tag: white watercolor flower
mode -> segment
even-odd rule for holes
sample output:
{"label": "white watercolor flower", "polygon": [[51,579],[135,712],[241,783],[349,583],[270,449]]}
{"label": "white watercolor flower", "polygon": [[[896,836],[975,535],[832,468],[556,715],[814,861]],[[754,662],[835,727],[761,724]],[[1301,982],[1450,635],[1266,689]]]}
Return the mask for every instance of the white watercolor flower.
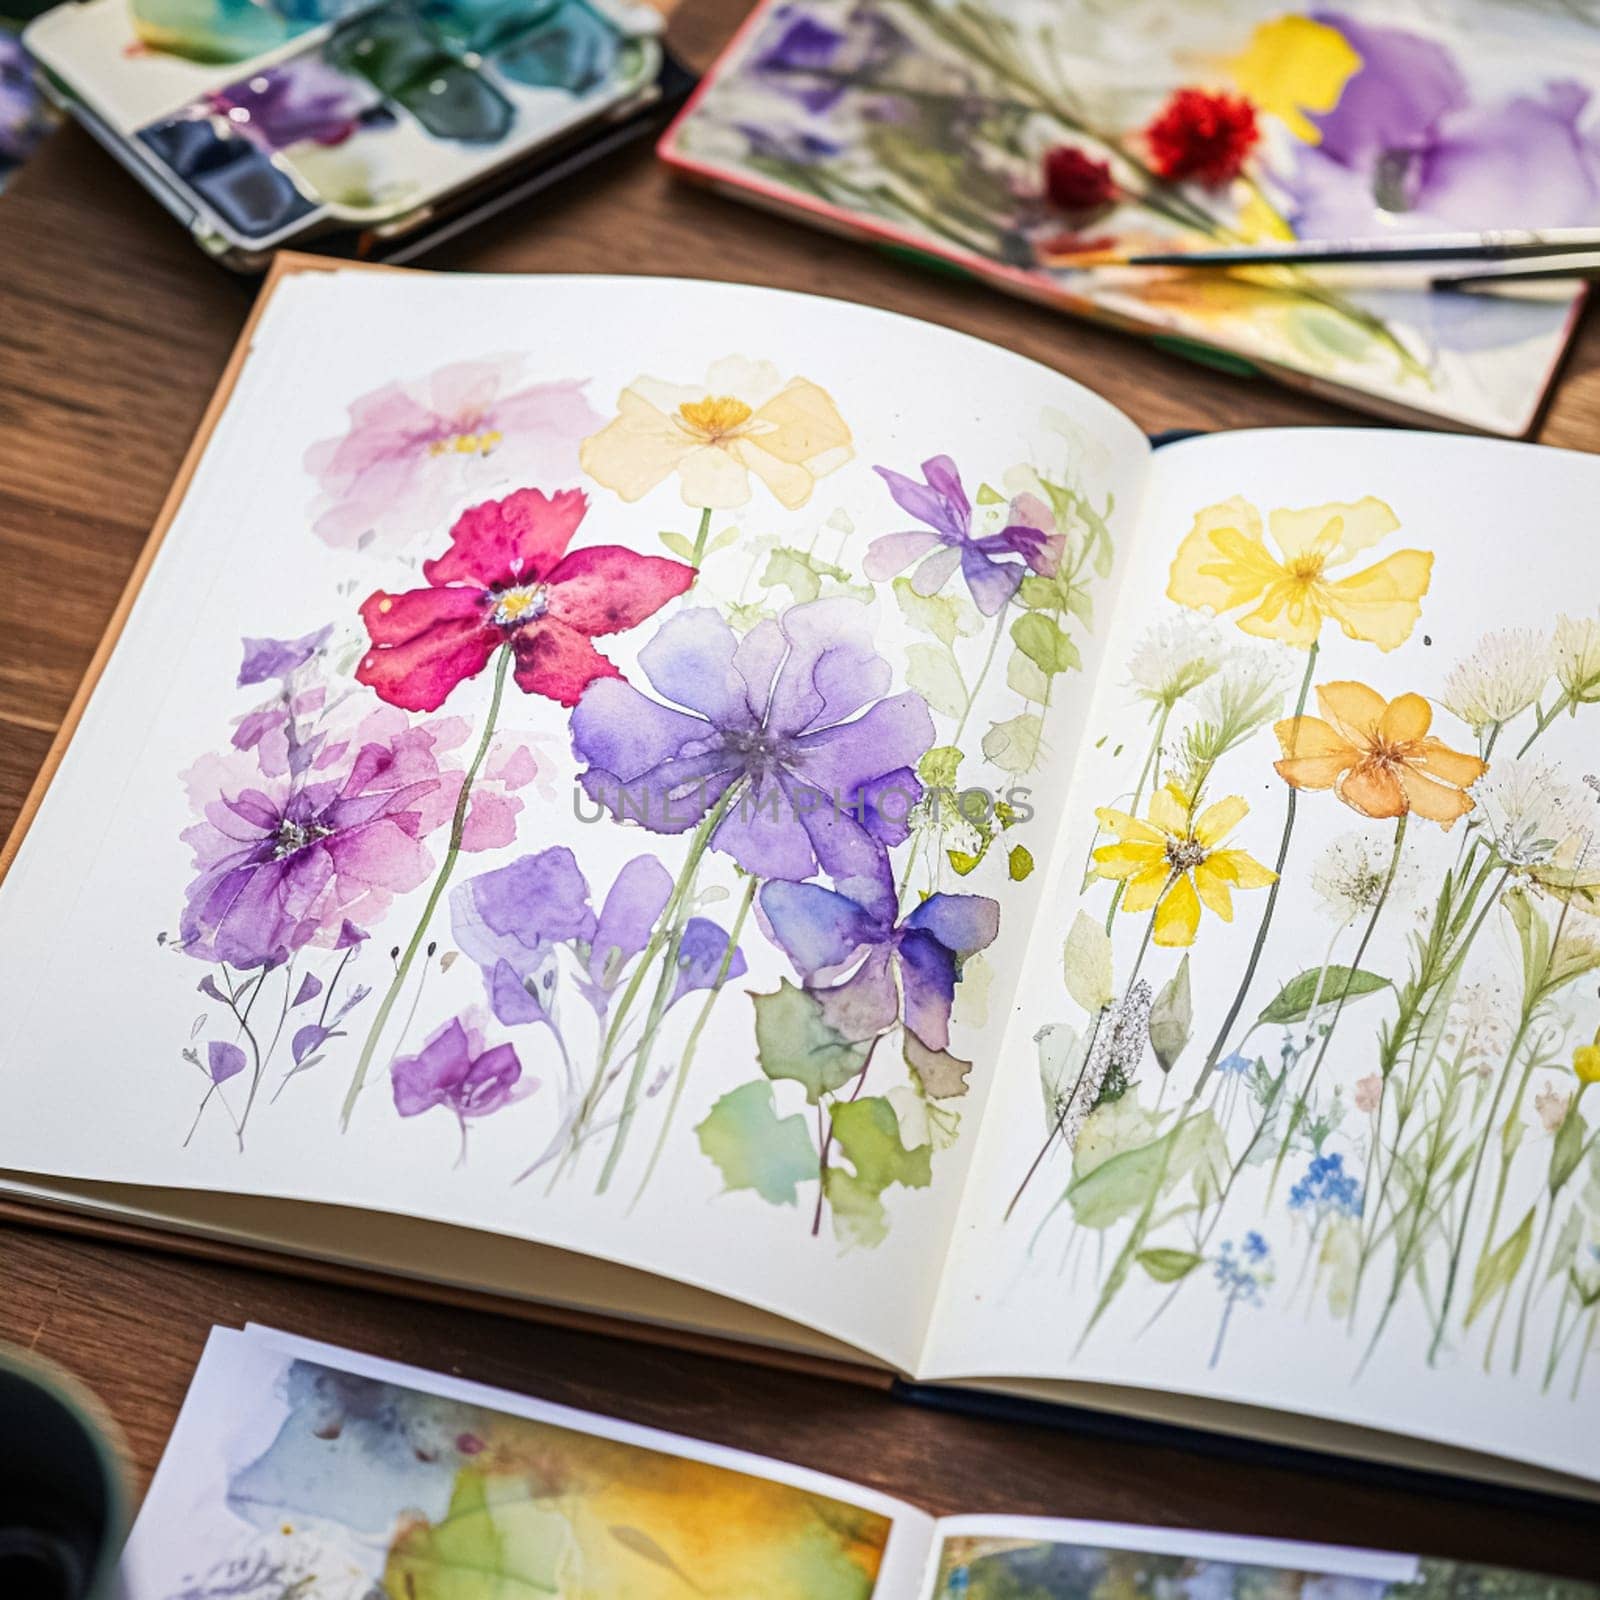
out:
{"label": "white watercolor flower", "polygon": [[[1330,917],[1341,925],[1372,913],[1383,897],[1394,847],[1394,835],[1355,830],[1338,835],[1325,847],[1311,873],[1311,886]],[[1402,851],[1385,904],[1397,911],[1413,902],[1422,871],[1414,855]]]}
{"label": "white watercolor flower", "polygon": [[1454,667],[1445,680],[1441,702],[1477,734],[1513,719],[1538,701],[1553,671],[1551,645],[1543,635],[1527,628],[1488,633],[1481,638],[1471,654]]}
{"label": "white watercolor flower", "polygon": [[1569,701],[1576,703],[1588,703],[1600,699],[1600,617],[1575,618],[1563,615],[1556,620],[1553,653],[1555,675]]}
{"label": "white watercolor flower", "polygon": [[1512,757],[1497,761],[1470,791],[1499,857],[1507,865],[1544,888],[1591,900],[1600,885],[1600,842],[1595,838],[1600,808],[1584,791],[1564,780],[1558,768],[1540,759]]}
{"label": "white watercolor flower", "polygon": [[1448,1009],[1445,1043],[1458,1053],[1463,1066],[1473,1066],[1482,1074],[1491,1073],[1509,1047],[1514,998],[1510,990],[1498,977],[1486,977],[1461,985]]}
{"label": "white watercolor flower", "polygon": [[1218,629],[1195,614],[1184,614],[1165,619],[1147,631],[1128,660],[1131,682],[1140,697],[1167,711],[1213,677],[1223,666],[1226,654]]}

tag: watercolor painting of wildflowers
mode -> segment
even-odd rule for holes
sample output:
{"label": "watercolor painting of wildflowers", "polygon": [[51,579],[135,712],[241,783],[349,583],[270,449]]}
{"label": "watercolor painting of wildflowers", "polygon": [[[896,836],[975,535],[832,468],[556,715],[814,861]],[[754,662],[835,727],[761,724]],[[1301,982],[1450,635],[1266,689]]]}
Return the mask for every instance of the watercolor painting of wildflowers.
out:
{"label": "watercolor painting of wildflowers", "polygon": [[669,138],[667,156],[689,174],[810,213],[824,222],[957,263],[1008,289],[1073,312],[1205,345],[1387,406],[1452,417],[1491,431],[1524,432],[1566,338],[1571,304],[1499,306],[1469,316],[1414,278],[1361,289],[1286,266],[1221,273],[1124,266],[1126,256],[1278,242],[1591,223],[1599,132],[1600,30],[1585,8],[1485,0],[1446,9],[1414,3],[1287,6],[1280,0],[1234,0],[1189,8],[1152,0],[1109,6],[1046,0],[771,0],[754,15]]}
{"label": "watercolor painting of wildflowers", "polygon": [[[224,1133],[243,1156],[262,1117],[300,1117],[307,1083],[343,1081],[338,1124],[353,1143],[372,1137],[375,1100],[400,1119],[454,1120],[456,1165],[470,1163],[475,1130],[526,1118],[527,1145],[508,1181],[524,1206],[583,1188],[629,1211],[647,1197],[667,1148],[685,1143],[728,1190],[801,1213],[800,1232],[869,1247],[887,1237],[890,1191],[924,1189],[957,1133],[974,1063],[956,1051],[952,1015],[965,976],[999,936],[1004,897],[1032,875],[1026,777],[1048,758],[1046,717],[1060,678],[1075,672],[1112,559],[1111,497],[1031,461],[860,460],[847,415],[820,384],[742,355],[720,357],[687,381],[633,380],[605,416],[579,381],[529,382],[517,359],[495,355],[390,384],[350,401],[346,429],[305,452],[312,492],[304,536],[340,554],[351,571],[313,632],[243,640],[232,731],[184,772],[192,876],[164,948],[204,968],[195,985],[203,1007],[180,1054],[200,1085],[188,1141]],[[876,526],[841,530],[818,511],[807,544],[742,546],[740,520],[771,504],[804,515],[832,474],[858,473]],[[629,506],[662,488],[684,512],[679,529],[629,522]],[[590,852],[549,838],[551,808],[579,822]],[[689,1122],[684,1099],[710,1070],[725,1087]],[[738,564],[747,570],[737,595],[715,585]],[[886,609],[907,644],[883,644]]]}
{"label": "watercolor painting of wildflowers", "polygon": [[1010,1140],[1010,1173],[991,1172],[993,1224],[1032,1273],[1067,1284],[1069,1369],[1114,1344],[1187,1343],[1200,1372],[1226,1375],[1240,1325],[1296,1330],[1343,1386],[1408,1370],[1470,1372],[1571,1401],[1585,1393],[1600,1328],[1600,1145],[1591,1088],[1600,1078],[1600,803],[1591,719],[1600,700],[1600,620],[1548,590],[1549,566],[1514,593],[1540,607],[1478,634],[1462,628],[1462,550],[1418,548],[1398,507],[1373,495],[1306,506],[1263,506],[1240,495],[1189,509],[1187,530],[1149,564],[1145,602],[1121,639],[1127,674],[1106,699],[1120,741],[1082,784],[1057,971],[1066,993],[1033,1031],[1044,1112],[1030,1141]]}

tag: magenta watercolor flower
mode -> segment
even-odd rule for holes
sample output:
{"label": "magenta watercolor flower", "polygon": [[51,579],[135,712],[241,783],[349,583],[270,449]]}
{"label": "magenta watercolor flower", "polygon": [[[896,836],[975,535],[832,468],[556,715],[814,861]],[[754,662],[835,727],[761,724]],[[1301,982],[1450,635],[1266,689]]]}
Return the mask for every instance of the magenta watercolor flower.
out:
{"label": "magenta watercolor flower", "polygon": [[670,619],[639,654],[640,667],[667,704],[652,700],[620,679],[601,678],[588,687],[570,722],[575,752],[589,766],[579,779],[588,795],[623,821],[632,818],[656,833],[687,832],[719,809],[708,843],[757,877],[805,880],[823,869],[838,881],[878,875],[887,848],[908,836],[907,812],[922,797],[914,766],[934,741],[928,706],[913,692],[884,698],[891,681],[890,665],[873,648],[869,609],[853,599],[809,601],[759,623],[741,638],[713,609],[693,608]]}
{"label": "magenta watercolor flower", "polygon": [[468,509],[455,523],[447,553],[422,565],[429,587],[398,594],[375,592],[359,609],[373,645],[354,675],[389,703],[414,711],[436,710],[458,684],[478,674],[502,645],[515,657],[514,679],[523,690],[572,706],[594,678],[621,676],[612,662],[596,650],[591,638],[635,627],[694,582],[695,569],[679,561],[641,555],[614,544],[566,551],[588,507],[583,491],[544,492],[526,488]]}
{"label": "magenta watercolor flower", "polygon": [[1309,115],[1320,141],[1297,148],[1295,168],[1285,181],[1293,202],[1289,213],[1298,233],[1315,238],[1362,237],[1380,231],[1434,232],[1492,227],[1549,227],[1590,225],[1600,207],[1600,139],[1586,123],[1591,97],[1588,87],[1572,79],[1545,81],[1535,92],[1475,104],[1463,72],[1443,44],[1410,30],[1372,25],[1329,10],[1316,19],[1340,31],[1362,60],[1331,112]]}
{"label": "magenta watercolor flower", "polygon": [[910,583],[917,593],[928,597],[940,591],[958,567],[981,613],[993,617],[1009,603],[1027,570],[1050,575],[1059,564],[1062,542],[1048,508],[1034,495],[1020,495],[1009,504],[1007,523],[996,532],[974,537],[972,508],[952,458],[942,454],[924,461],[922,483],[886,467],[875,467],[898,505],[927,527],[894,533],[875,538],[867,549],[862,569],[874,582],[888,579],[917,563]]}
{"label": "magenta watercolor flower", "polygon": [[511,1102],[519,1088],[528,1091],[537,1085],[523,1082],[523,1069],[514,1047],[508,1043],[488,1048],[479,1029],[466,1019],[452,1018],[428,1038],[417,1055],[397,1057],[390,1067],[395,1110],[403,1117],[414,1117],[441,1105],[449,1108],[465,1126],[466,1119],[489,1115]]}
{"label": "magenta watercolor flower", "polygon": [[352,403],[348,430],[309,449],[305,464],[323,490],[313,510],[315,533],[329,544],[342,547],[401,549],[447,520],[465,502],[505,484],[534,481],[564,483],[578,477],[578,444],[601,427],[604,420],[589,404],[578,381],[524,385],[521,358],[501,357],[451,364],[420,380],[389,383]]}

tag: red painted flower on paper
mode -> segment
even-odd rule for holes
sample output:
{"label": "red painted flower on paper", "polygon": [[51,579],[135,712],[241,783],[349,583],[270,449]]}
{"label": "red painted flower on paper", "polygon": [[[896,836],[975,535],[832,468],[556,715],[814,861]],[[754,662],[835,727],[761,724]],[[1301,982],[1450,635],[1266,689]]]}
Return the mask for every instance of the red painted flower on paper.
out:
{"label": "red painted flower on paper", "polygon": [[584,492],[524,490],[467,509],[453,526],[449,550],[422,566],[429,587],[398,594],[376,591],[360,608],[373,646],[357,667],[356,677],[386,701],[411,711],[435,711],[458,684],[480,672],[502,645],[513,651],[515,680],[522,689],[573,706],[591,680],[622,675],[593,645],[593,637],[633,628],[692,585],[696,572],[689,565],[608,545],[566,551],[588,507]]}
{"label": "red painted flower on paper", "polygon": [[1075,146],[1061,145],[1049,150],[1044,157],[1043,168],[1045,194],[1051,205],[1062,211],[1078,214],[1093,212],[1107,205],[1116,197],[1116,186],[1108,163],[1094,159]]}
{"label": "red painted flower on paper", "polygon": [[1247,99],[1226,93],[1187,88],[1176,91],[1145,131],[1152,166],[1161,177],[1177,181],[1192,179],[1215,188],[1237,177],[1260,138],[1255,109]]}

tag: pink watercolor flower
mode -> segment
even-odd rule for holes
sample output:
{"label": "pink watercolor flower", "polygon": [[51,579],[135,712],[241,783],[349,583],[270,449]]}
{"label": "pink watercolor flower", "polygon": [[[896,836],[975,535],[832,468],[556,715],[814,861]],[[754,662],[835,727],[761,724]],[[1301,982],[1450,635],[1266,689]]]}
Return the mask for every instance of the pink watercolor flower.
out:
{"label": "pink watercolor flower", "polygon": [[322,488],[312,509],[314,532],[331,546],[400,550],[441,524],[465,502],[507,484],[532,481],[563,482],[578,477],[578,444],[601,427],[604,419],[587,403],[580,380],[519,386],[522,360],[510,356],[451,364],[418,381],[389,383],[351,403],[347,432],[310,447],[304,465]]}
{"label": "pink watercolor flower", "polygon": [[1382,1079],[1376,1072],[1357,1080],[1354,1089],[1353,1102],[1356,1110],[1364,1114],[1370,1114],[1378,1110],[1382,1097]]}
{"label": "pink watercolor flower", "polygon": [[694,583],[695,568],[666,558],[643,556],[617,545],[593,546],[566,552],[588,506],[579,489],[549,495],[531,488],[468,508],[455,523],[447,553],[422,565],[429,587],[397,595],[378,590],[359,610],[373,644],[354,676],[391,704],[415,711],[435,711],[458,684],[478,674],[502,645],[512,650],[518,687],[571,707],[594,679],[622,675],[594,646],[591,638],[635,627]]}

